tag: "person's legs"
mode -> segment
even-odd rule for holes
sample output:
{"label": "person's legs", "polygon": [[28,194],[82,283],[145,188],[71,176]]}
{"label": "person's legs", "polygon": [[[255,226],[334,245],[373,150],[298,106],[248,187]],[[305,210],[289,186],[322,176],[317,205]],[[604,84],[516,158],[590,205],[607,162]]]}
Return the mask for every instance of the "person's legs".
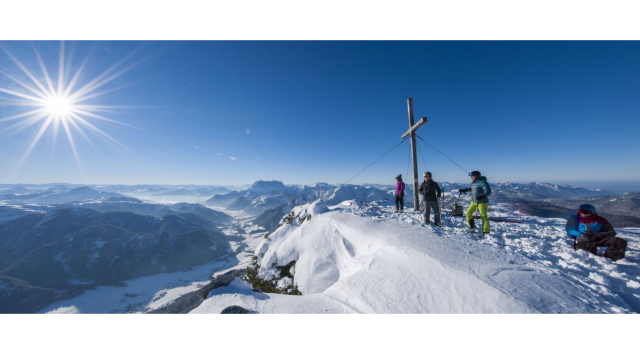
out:
{"label": "person's legs", "polygon": [[626,250],[627,245],[627,241],[621,238],[617,237],[606,237],[596,242],[596,247],[608,247],[604,254],[604,257],[609,258],[613,261],[616,261],[624,258]]}
{"label": "person's legs", "polygon": [[471,201],[468,210],[466,211],[466,215],[467,223],[469,228],[475,228],[475,222],[473,218],[473,215],[477,209],[477,205],[475,202]]}
{"label": "person's legs", "polygon": [[434,221],[436,225],[441,226],[441,216],[440,207],[438,201],[432,201],[431,204],[433,208],[434,212]]}
{"label": "person's legs", "polygon": [[399,211],[400,195],[398,194],[396,194],[395,197],[396,211]]}
{"label": "person's legs", "polygon": [[483,233],[489,233],[490,231],[490,226],[488,216],[488,203],[482,203],[478,205],[480,212],[483,225],[482,229]]}
{"label": "person's legs", "polygon": [[404,192],[402,192],[400,196],[400,210],[403,210],[404,208]]}
{"label": "person's legs", "polygon": [[586,250],[595,255],[597,255],[597,243],[595,242],[579,241],[575,244],[577,249]]}
{"label": "person's legs", "polygon": [[425,199],[425,205],[424,222],[425,224],[429,224],[430,222],[430,211],[431,207],[430,206],[430,202]]}

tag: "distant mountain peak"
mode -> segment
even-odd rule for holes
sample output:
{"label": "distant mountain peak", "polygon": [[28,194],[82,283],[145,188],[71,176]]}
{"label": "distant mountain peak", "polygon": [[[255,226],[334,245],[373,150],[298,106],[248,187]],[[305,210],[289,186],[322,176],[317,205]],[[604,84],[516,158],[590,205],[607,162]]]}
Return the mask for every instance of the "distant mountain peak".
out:
{"label": "distant mountain peak", "polygon": [[250,188],[248,189],[259,192],[282,191],[286,190],[286,188],[282,182],[280,181],[272,180],[274,181],[268,181],[261,180],[254,182]]}
{"label": "distant mountain peak", "polygon": [[84,193],[93,192],[98,193],[97,191],[87,186],[85,186],[76,188],[70,190],[70,192],[80,193]]}

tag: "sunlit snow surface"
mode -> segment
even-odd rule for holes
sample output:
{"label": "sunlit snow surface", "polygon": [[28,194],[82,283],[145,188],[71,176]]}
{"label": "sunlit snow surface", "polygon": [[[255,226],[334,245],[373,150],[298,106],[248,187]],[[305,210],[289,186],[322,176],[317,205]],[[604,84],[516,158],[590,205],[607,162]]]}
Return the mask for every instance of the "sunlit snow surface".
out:
{"label": "sunlit snow surface", "polygon": [[[626,259],[614,263],[607,259],[594,256],[585,251],[574,251],[564,230],[565,220],[530,217],[513,212],[509,203],[491,203],[491,217],[507,216],[524,224],[491,222],[492,234],[485,239],[477,240],[477,235],[466,233],[463,218],[453,218],[449,227],[435,228],[424,226],[421,222],[422,216],[411,211],[395,215],[390,204],[347,202],[334,206],[302,223],[282,226],[257,248],[256,254],[264,252],[261,274],[268,274],[272,263],[283,265],[296,259],[295,282],[304,296],[295,296],[255,293],[245,284],[239,281],[211,292],[208,299],[191,313],[218,313],[227,306],[238,305],[259,313],[565,313],[640,313],[640,270],[637,263],[640,229],[617,229],[619,235],[630,242]],[[447,215],[445,225],[450,221]]]}
{"label": "sunlit snow surface", "polygon": [[[468,234],[462,217],[452,218],[449,227],[437,228],[422,225],[422,215],[408,209],[402,214],[395,214],[393,203],[348,201],[335,205],[302,205],[293,210],[300,215],[312,214],[310,220],[282,226],[265,240],[265,231],[252,224],[252,215],[215,208],[233,216],[235,220],[222,230],[231,240],[232,253],[224,260],[195,268],[191,271],[159,275],[126,281],[127,287],[101,286],[78,297],[57,303],[45,309],[40,313],[142,313],[167,305],[180,296],[203,286],[210,275],[248,264],[250,254],[264,252],[262,274],[267,273],[272,262],[282,265],[296,259],[295,281],[304,296],[255,293],[248,284],[238,279],[228,286],[214,289],[203,303],[191,313],[219,313],[228,306],[239,305],[255,313],[619,313],[640,313],[640,229],[617,229],[618,235],[629,241],[626,259],[614,263],[583,251],[573,251],[571,242],[564,230],[565,220],[533,217],[516,213],[510,204],[492,200],[489,215],[522,221],[523,224],[491,222],[491,236],[479,240],[476,234]],[[444,225],[449,223],[449,216],[445,216]]]}

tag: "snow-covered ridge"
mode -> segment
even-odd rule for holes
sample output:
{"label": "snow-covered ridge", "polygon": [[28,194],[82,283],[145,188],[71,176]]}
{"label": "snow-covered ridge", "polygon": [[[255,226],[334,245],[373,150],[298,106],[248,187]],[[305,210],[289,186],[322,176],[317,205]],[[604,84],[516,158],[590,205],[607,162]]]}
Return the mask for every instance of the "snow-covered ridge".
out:
{"label": "snow-covered ridge", "polygon": [[[213,293],[195,313],[233,304],[261,312],[294,312],[293,308],[304,308],[304,312],[387,313],[618,313],[640,312],[640,291],[640,272],[632,261],[623,260],[616,263],[582,252],[572,250],[564,231],[564,220],[520,216],[524,224],[492,223],[492,235],[481,241],[471,239],[464,233],[462,218],[453,219],[450,227],[432,229],[419,223],[420,214],[393,214],[388,202],[362,204],[354,199],[331,206],[321,201],[297,206],[282,219],[281,226],[256,248],[255,255],[260,257],[260,276],[281,283],[276,267],[296,260],[293,283],[304,295],[287,300],[296,307],[277,307],[283,300],[280,296],[269,302],[251,300],[253,294],[238,283],[221,294],[237,291],[239,295],[233,299]],[[508,212],[511,207],[506,203],[493,206],[495,217]],[[630,259],[637,259],[637,246],[627,252]],[[625,238],[633,240],[634,234],[623,233]]]}

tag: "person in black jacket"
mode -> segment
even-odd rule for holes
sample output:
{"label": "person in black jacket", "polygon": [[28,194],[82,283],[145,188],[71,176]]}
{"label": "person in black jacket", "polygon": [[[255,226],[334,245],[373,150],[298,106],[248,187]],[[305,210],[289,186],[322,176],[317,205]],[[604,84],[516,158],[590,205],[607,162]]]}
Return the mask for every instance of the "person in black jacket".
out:
{"label": "person in black jacket", "polygon": [[423,199],[425,203],[424,223],[428,225],[430,222],[430,209],[433,208],[435,220],[434,221],[436,226],[441,226],[441,215],[438,200],[441,196],[441,190],[439,186],[436,182],[431,179],[432,175],[430,172],[425,172],[423,176],[425,178],[424,182],[420,185],[419,189],[419,193],[423,195]]}

